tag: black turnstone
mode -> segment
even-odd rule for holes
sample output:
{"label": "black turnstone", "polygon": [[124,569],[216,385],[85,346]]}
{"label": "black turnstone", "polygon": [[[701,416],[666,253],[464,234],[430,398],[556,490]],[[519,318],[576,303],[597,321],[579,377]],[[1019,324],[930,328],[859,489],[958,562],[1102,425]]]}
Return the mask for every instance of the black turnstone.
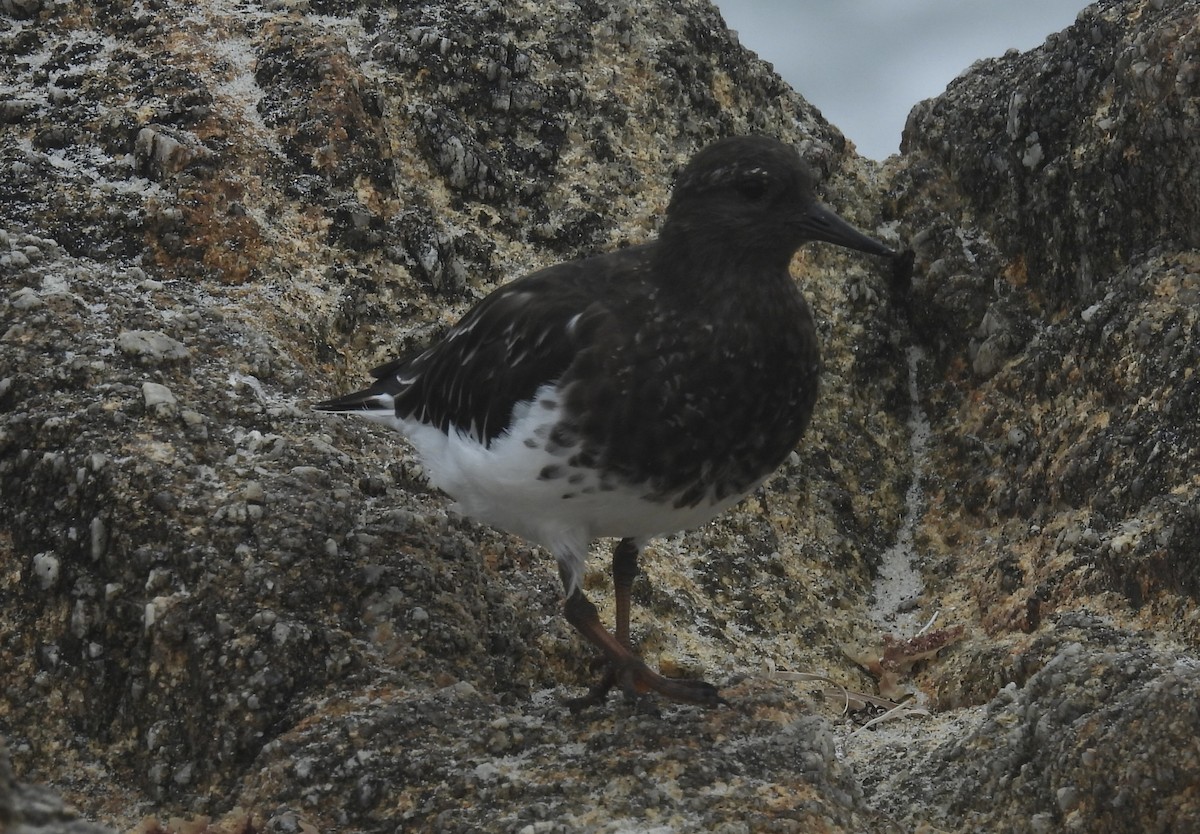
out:
{"label": "black turnstone", "polygon": [[[315,406],[320,411],[356,414],[396,428],[415,446],[431,482],[456,500],[459,512],[542,545],[556,557],[565,593],[565,617],[607,659],[607,673],[573,708],[600,701],[616,685],[631,699],[648,692],[709,707],[722,703],[718,690],[707,682],[666,678],[653,671],[630,649],[630,592],[640,550],[647,539],[702,525],[752,492],[791,453],[809,422],[817,395],[820,358],[812,313],[788,270],[795,251],[807,241],[823,241],[902,261],[896,252],[853,228],[814,198],[812,175],[793,148],[769,137],[749,136],[719,140],[696,154],[679,176],[657,241],[543,269],[495,289],[429,349],[375,368],[371,387]],[[611,560],[616,602],[615,635],[606,630],[580,586],[590,545],[597,538],[618,538]]]}

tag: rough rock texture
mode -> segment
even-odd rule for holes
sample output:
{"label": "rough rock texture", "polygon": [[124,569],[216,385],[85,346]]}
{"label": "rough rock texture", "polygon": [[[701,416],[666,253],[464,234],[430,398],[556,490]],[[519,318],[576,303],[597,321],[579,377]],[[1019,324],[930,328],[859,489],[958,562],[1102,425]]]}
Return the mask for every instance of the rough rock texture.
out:
{"label": "rough rock texture", "polygon": [[18,780],[13,770],[9,750],[0,738],[0,821],[4,826],[4,831],[13,834],[35,834],[48,831],[59,831],[71,834],[108,834],[112,829],[94,823],[80,817],[78,813],[66,806],[61,796],[55,791],[45,786],[26,783]]}
{"label": "rough rock texture", "polygon": [[[1199,2],[1100,2],[1039,49],[981,63],[912,113],[901,155],[880,166],[857,158],[840,134],[730,35],[706,3],[278,2],[0,2],[0,671],[0,823],[9,828],[182,830],[677,831],[1187,831],[1200,826],[1200,720],[1195,701],[1200,643],[1200,432],[1200,241]],[[516,540],[449,514],[405,447],[384,430],[310,414],[306,404],[357,383],[373,364],[433,337],[496,284],[540,265],[651,236],[675,169],[715,136],[762,130],[797,145],[820,174],[825,198],[853,222],[917,249],[913,285],[898,286],[871,260],[812,246],[794,264],[817,313],[827,359],[823,395],[806,442],[761,492],[707,528],[654,545],[635,591],[635,635],[652,664],[719,682],[736,707],[708,713],[669,705],[655,718],[619,703],[572,717],[560,703],[590,680],[587,652],[562,620],[552,560]],[[861,692],[873,690],[883,635],[866,613],[885,590],[872,582],[910,534],[926,591],[906,603],[921,622],[938,612],[944,650],[899,664],[902,683],[933,711],[865,728],[769,669],[818,671]],[[911,381],[933,432],[927,459],[913,460]],[[606,553],[597,550],[589,592],[604,602]]]}

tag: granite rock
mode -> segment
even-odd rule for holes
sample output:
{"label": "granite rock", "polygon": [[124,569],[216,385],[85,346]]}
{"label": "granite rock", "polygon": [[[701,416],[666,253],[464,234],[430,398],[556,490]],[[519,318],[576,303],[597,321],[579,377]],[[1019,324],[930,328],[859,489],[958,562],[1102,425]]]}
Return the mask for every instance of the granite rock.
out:
{"label": "granite rock", "polygon": [[[1098,2],[1040,48],[981,63],[912,113],[900,157],[872,164],[730,33],[709,3],[273,2],[268,4],[44,2],[0,3],[0,589],[0,737],[0,824],[58,830],[164,830],[695,831],[1126,830],[1185,830],[1196,823],[1195,659],[1200,637],[1197,498],[1198,293],[1194,2]],[[861,256],[809,246],[793,265],[816,312],[826,363],[822,398],[805,442],[757,494],[706,528],[654,544],[635,590],[635,637],[653,665],[718,682],[736,706],[711,713],[669,705],[655,718],[620,702],[573,717],[561,703],[590,680],[588,651],[561,618],[553,560],[520,541],[451,514],[408,449],[386,430],[311,414],[308,404],[355,385],[375,363],[430,340],[500,282],[554,261],[643,240],[654,233],[675,170],[714,137],[761,130],[796,145],[816,169],[824,198],[855,224],[917,251],[911,286]],[[834,685],[873,692],[886,640],[871,614],[896,553],[917,566],[923,590],[906,601],[906,617],[939,623],[892,671],[930,712],[863,727],[870,713]],[[587,588],[611,618],[604,552],[597,550]],[[820,698],[775,670],[822,672],[831,682]],[[51,810],[31,817],[29,795]]]}

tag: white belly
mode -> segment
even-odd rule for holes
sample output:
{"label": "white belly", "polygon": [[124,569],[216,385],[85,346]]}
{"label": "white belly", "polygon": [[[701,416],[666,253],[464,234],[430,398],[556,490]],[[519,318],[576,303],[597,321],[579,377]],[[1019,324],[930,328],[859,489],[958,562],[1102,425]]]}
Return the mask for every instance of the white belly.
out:
{"label": "white belly", "polygon": [[646,539],[699,526],[738,502],[743,495],[734,495],[681,508],[644,498],[646,489],[635,485],[603,484],[597,472],[567,465],[572,449],[561,449],[553,454],[546,449],[546,439],[558,418],[558,408],[542,408],[538,399],[554,399],[552,388],[539,391],[532,402],[517,405],[511,429],[486,447],[460,430],[447,435],[438,428],[410,420],[385,420],[405,434],[417,450],[431,483],[456,500],[456,511],[549,548],[562,566],[570,593],[580,580],[591,541],[604,537]]}

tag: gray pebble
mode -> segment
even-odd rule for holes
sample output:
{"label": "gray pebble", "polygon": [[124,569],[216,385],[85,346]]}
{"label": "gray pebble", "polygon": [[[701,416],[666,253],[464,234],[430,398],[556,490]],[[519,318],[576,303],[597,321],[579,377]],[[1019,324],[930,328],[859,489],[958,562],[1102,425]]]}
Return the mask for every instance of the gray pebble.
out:
{"label": "gray pebble", "polygon": [[174,361],[186,359],[190,356],[189,350],[180,342],[158,331],[132,330],[120,332],[116,341],[117,347],[125,354],[153,361]]}
{"label": "gray pebble", "polygon": [[177,406],[177,401],[170,389],[160,383],[144,382],[142,386],[142,395],[147,409],[154,409],[160,411],[167,411],[172,410]]}
{"label": "gray pebble", "polygon": [[42,589],[47,590],[57,583],[60,573],[60,563],[58,557],[51,552],[37,553],[33,558],[33,573]]}

